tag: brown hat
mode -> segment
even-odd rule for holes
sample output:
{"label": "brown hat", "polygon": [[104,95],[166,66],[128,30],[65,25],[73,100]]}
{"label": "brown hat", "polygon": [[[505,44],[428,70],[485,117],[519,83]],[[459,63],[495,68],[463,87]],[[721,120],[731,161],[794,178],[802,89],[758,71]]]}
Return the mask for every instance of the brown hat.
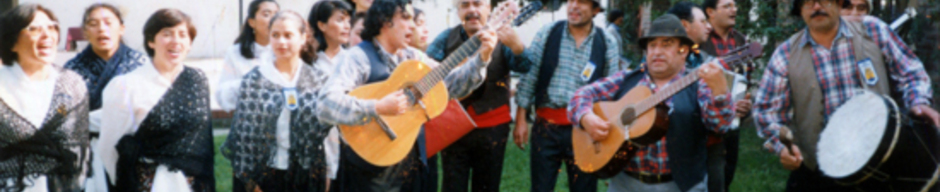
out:
{"label": "brown hat", "polygon": [[654,39],[658,37],[675,37],[680,39],[682,44],[692,45],[696,44],[688,36],[686,31],[678,17],[672,14],[665,14],[657,18],[653,21],[649,30],[638,40],[640,45],[641,49],[645,50],[649,41]]}

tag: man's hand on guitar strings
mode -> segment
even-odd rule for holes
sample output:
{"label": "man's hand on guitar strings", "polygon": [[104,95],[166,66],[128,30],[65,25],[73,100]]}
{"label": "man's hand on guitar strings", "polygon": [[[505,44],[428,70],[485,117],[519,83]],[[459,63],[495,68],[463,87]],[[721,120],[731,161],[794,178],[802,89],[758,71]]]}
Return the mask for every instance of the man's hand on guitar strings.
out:
{"label": "man's hand on guitar strings", "polygon": [[[796,145],[793,145],[788,147],[784,147],[779,153],[780,162],[783,167],[788,170],[795,170],[800,167],[803,160],[803,157],[799,149]],[[793,148],[792,155],[788,148]]]}
{"label": "man's hand on guitar strings", "polygon": [[598,141],[606,139],[609,134],[609,130],[611,126],[609,123],[593,113],[588,113],[581,117],[580,124],[589,134],[593,140]]}
{"label": "man's hand on guitar strings", "polygon": [[940,129],[940,113],[926,105],[920,104],[922,105],[917,105],[911,108],[911,112],[916,116],[925,119],[934,125],[936,129],[937,128]]}
{"label": "man's hand on guitar strings", "polygon": [[711,62],[702,66],[696,71],[700,77],[704,80],[707,85],[712,91],[712,97],[719,95],[723,95],[727,93],[727,81],[724,76],[724,72],[721,66],[714,62]]}
{"label": "man's hand on guitar strings", "polygon": [[387,95],[375,103],[375,109],[377,114],[382,115],[390,116],[399,115],[405,113],[407,108],[407,98],[402,91],[397,91],[393,93],[388,95]]}

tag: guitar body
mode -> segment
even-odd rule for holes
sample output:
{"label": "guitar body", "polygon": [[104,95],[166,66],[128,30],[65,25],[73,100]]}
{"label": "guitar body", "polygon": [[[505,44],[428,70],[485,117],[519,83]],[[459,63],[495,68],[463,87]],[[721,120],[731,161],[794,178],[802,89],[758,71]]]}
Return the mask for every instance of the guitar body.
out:
{"label": "guitar body", "polygon": [[[378,121],[371,121],[366,124],[357,126],[341,125],[339,127],[343,137],[348,144],[358,155],[371,164],[378,166],[389,166],[400,162],[411,151],[423,124],[429,119],[440,115],[447,106],[449,96],[444,84],[439,82],[419,99],[423,105],[415,104],[404,113],[396,116],[379,116],[380,120],[399,136],[395,140],[390,139],[382,129]],[[370,100],[378,100],[392,93],[409,87],[422,78],[433,69],[420,61],[409,60],[399,64],[386,81],[363,85],[353,90],[347,94],[359,99]]]}
{"label": "guitar body", "polygon": [[573,129],[572,138],[575,163],[582,171],[592,174],[600,178],[610,178],[623,171],[626,165],[636,148],[655,143],[665,136],[668,126],[668,108],[663,105],[658,105],[655,109],[642,112],[634,118],[625,120],[621,118],[624,112],[629,113],[633,110],[623,110],[630,108],[635,104],[651,96],[651,91],[648,87],[638,86],[631,90],[619,100],[610,102],[599,102],[594,104],[593,112],[600,117],[611,124],[608,137],[604,140],[594,141],[586,130],[578,129]]}

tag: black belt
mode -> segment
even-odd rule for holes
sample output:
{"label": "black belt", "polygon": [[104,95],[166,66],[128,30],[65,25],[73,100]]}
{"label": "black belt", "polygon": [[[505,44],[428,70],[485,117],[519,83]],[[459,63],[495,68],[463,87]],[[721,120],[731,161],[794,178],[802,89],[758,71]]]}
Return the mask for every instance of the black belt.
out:
{"label": "black belt", "polygon": [[97,132],[89,132],[90,136],[90,138],[97,139],[95,138],[99,138],[100,134]]}
{"label": "black belt", "polygon": [[644,183],[649,184],[655,184],[660,183],[669,182],[673,180],[671,174],[654,174],[639,172],[631,172],[625,171],[624,173]]}

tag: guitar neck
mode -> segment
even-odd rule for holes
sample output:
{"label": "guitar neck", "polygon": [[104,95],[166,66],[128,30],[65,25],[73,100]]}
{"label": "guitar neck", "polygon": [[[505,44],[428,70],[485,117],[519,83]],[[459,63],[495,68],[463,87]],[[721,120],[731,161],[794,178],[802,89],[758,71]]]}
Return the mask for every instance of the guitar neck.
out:
{"label": "guitar neck", "polygon": [[638,111],[646,111],[653,108],[658,104],[664,101],[674,95],[688,86],[698,81],[700,78],[697,73],[693,72],[681,78],[675,82],[669,85],[658,91],[646,99],[636,104],[635,108]]}
{"label": "guitar neck", "polygon": [[478,37],[472,36],[455,51],[436,67],[419,81],[414,86],[423,94],[425,94],[439,82],[441,81],[466,58],[473,54],[480,46],[481,42]]}

